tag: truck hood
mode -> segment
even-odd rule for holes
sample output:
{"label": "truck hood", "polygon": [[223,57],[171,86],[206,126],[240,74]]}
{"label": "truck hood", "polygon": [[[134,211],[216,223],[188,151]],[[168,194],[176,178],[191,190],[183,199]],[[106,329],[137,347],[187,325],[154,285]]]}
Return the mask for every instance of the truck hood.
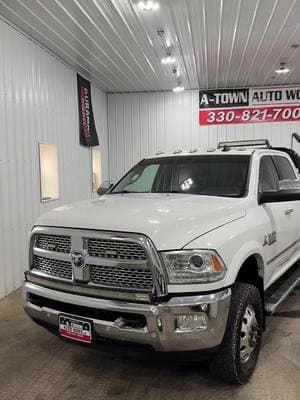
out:
{"label": "truck hood", "polygon": [[42,215],[37,221],[37,225],[74,228],[103,230],[146,234],[154,243],[158,250],[182,249],[187,243],[208,232],[228,223],[245,216],[245,199],[179,194],[165,194],[141,193],[139,194],[122,194],[106,195],[94,200],[84,201],[59,207]]}

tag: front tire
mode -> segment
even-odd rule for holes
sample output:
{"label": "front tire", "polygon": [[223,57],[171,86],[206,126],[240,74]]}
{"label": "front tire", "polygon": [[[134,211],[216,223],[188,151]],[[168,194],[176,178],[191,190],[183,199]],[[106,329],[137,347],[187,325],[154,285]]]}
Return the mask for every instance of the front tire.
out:
{"label": "front tire", "polygon": [[263,329],[263,306],[261,297],[257,288],[250,284],[236,282],[232,288],[232,296],[227,325],[226,331],[220,348],[215,356],[210,362],[210,369],[212,373],[227,383],[236,384],[242,384],[247,382],[255,370],[260,350],[261,342],[261,336]]}

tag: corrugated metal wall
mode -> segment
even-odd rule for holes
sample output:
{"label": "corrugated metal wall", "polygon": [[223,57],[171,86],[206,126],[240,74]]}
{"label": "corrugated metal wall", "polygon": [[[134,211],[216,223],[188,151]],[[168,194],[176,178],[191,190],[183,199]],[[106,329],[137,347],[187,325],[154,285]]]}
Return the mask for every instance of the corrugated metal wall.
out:
{"label": "corrugated metal wall", "polygon": [[[91,192],[91,160],[90,151],[79,146],[76,83],[76,74],[65,65],[4,22],[0,20],[0,298],[9,293],[20,285],[23,272],[27,265],[27,234],[36,217],[41,213],[58,205],[94,196]],[[101,143],[103,180],[109,177],[114,181],[143,157],[153,154],[158,150],[171,151],[177,148],[187,149],[215,147],[219,141],[229,139],[268,138],[273,144],[289,146],[292,131],[300,132],[300,123],[274,123],[204,127],[198,126],[198,91],[187,91],[180,94],[166,93],[108,94],[108,110],[105,93],[92,86],[93,104],[97,128]],[[57,144],[59,153],[60,187],[60,200],[41,204],[40,198],[38,149],[38,142]]]}
{"label": "corrugated metal wall", "polygon": [[[291,137],[292,132],[300,132],[300,122],[267,123],[226,125],[220,126],[200,127],[198,123],[198,91],[186,91],[180,94],[176,94],[168,92],[133,94],[108,94],[108,120],[110,147],[110,169],[111,179],[115,181],[134,164],[144,157],[155,154],[158,150],[169,151],[176,149],[186,149],[197,148],[205,149],[216,146],[219,141],[258,138],[265,138],[270,140],[273,145],[281,145],[290,147]],[[296,150],[300,151],[299,144]]]}
{"label": "corrugated metal wall", "polygon": [[[76,80],[76,74],[61,62],[8,25],[0,19],[0,298],[11,292],[20,285],[23,273],[27,266],[27,235],[35,219],[40,213],[64,203],[91,197],[92,183],[90,150],[79,146]],[[60,197],[58,201],[40,204],[38,142],[57,144],[59,157],[60,187]],[[92,89],[94,113],[102,152],[102,169],[104,178],[108,177],[108,160],[107,115],[106,94],[93,87]]]}

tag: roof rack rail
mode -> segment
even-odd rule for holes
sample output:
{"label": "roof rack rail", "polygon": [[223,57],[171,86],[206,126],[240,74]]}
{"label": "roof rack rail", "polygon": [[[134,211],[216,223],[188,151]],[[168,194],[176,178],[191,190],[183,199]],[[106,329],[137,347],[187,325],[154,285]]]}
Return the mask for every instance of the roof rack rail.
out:
{"label": "roof rack rail", "polygon": [[261,139],[259,140],[248,140],[234,141],[220,142],[218,145],[218,149],[222,149],[223,151],[227,151],[231,149],[232,148],[251,147],[267,148],[271,148],[271,146],[268,140],[266,139]]}

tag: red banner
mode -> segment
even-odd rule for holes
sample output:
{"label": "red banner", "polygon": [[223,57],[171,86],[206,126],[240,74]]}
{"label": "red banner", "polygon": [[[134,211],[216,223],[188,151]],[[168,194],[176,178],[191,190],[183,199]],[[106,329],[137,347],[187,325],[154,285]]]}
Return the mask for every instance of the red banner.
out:
{"label": "red banner", "polygon": [[245,88],[206,90],[199,91],[199,124],[204,125],[233,124],[248,123],[276,122],[293,121],[300,121],[300,86],[293,86],[268,87],[256,88]]}
{"label": "red banner", "polygon": [[219,109],[199,110],[199,123],[202,125],[229,124],[246,123],[276,122],[289,121],[300,121],[300,105],[298,106],[291,106],[259,107],[255,108],[249,107],[245,108]]}

